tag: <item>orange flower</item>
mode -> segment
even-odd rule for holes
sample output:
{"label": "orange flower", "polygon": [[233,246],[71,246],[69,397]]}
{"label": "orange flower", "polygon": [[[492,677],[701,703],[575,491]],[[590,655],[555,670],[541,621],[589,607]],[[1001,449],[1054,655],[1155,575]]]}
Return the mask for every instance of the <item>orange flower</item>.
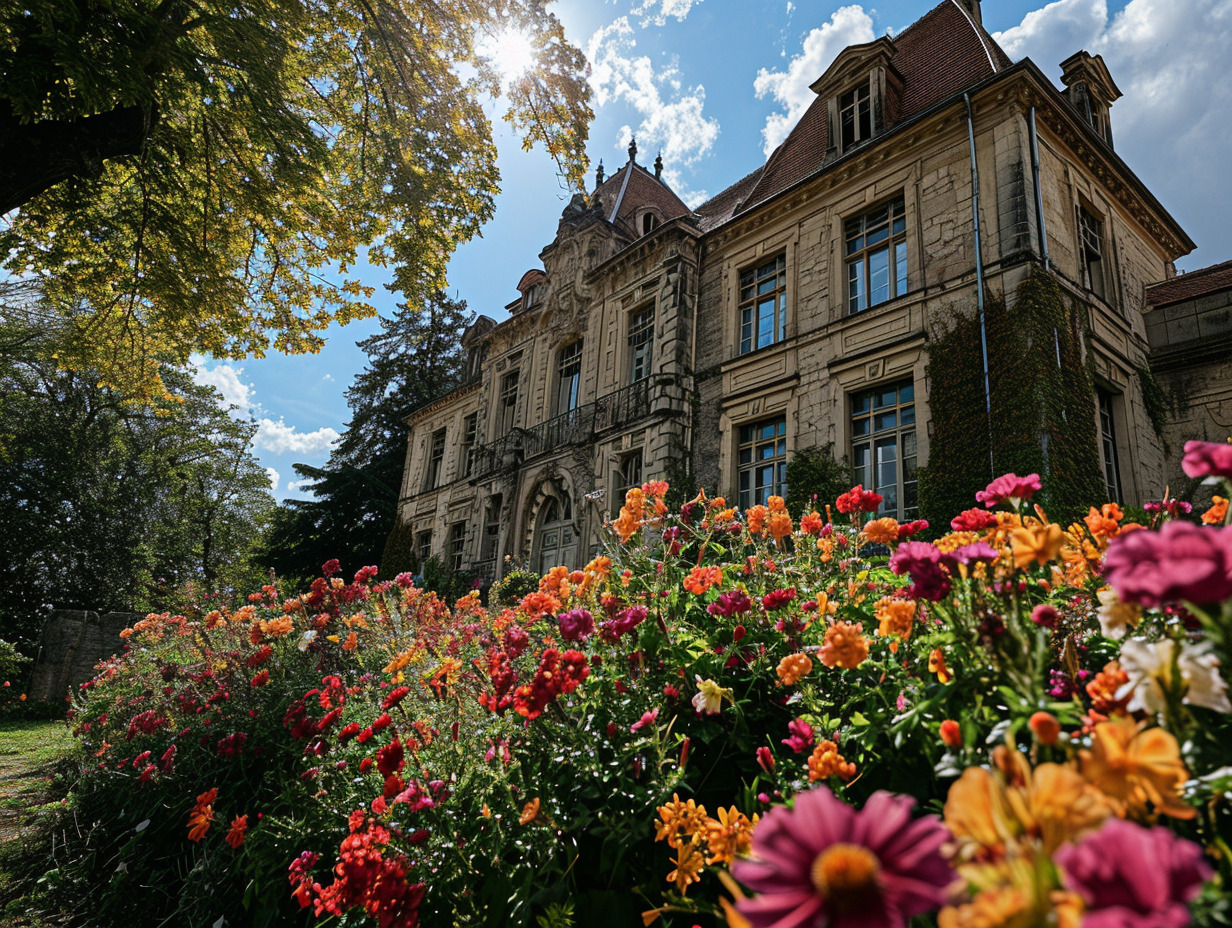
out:
{"label": "orange flower", "polygon": [[1121,815],[1144,818],[1152,811],[1180,819],[1194,818],[1197,810],[1181,801],[1179,792],[1189,775],[1180,757],[1176,738],[1161,727],[1142,729],[1131,718],[1121,718],[1097,724],[1094,730],[1091,750],[1080,753],[1082,775],[1112,800]]}
{"label": "orange flower", "polygon": [[828,667],[838,666],[847,669],[855,669],[868,657],[868,645],[861,626],[847,622],[836,622],[827,629],[820,653],[822,662]]}
{"label": "orange flower", "polygon": [[899,525],[896,519],[888,517],[872,520],[865,525],[861,531],[861,536],[868,542],[879,544],[889,544],[897,542]]}
{"label": "orange flower", "polygon": [[1057,742],[1061,733],[1061,726],[1059,720],[1051,714],[1043,711],[1038,711],[1030,717],[1028,724],[1036,739],[1041,744],[1047,746],[1054,746]]}
{"label": "orange flower", "polygon": [[1084,521],[1091,535],[1106,545],[1108,539],[1116,536],[1120,530],[1120,520],[1124,517],[1124,513],[1116,503],[1107,503],[1099,510],[1092,506]]}
{"label": "orange flower", "polygon": [[[914,600],[883,598],[874,605],[874,615],[880,623],[877,632],[878,637],[893,637],[906,641],[911,636],[916,605]],[[897,652],[897,640],[892,640],[890,644],[891,651]]]}
{"label": "orange flower", "polygon": [[796,653],[783,658],[777,666],[777,674],[783,686],[792,686],[813,670],[813,662],[808,656],[802,653]]}
{"label": "orange flower", "polygon": [[570,569],[564,566],[558,566],[550,569],[546,575],[541,578],[539,585],[539,592],[554,596],[562,602],[568,598],[571,592],[571,584],[569,579]]}
{"label": "orange flower", "polygon": [[1212,498],[1212,506],[1202,515],[1202,522],[1206,524],[1217,525],[1223,524],[1226,518],[1229,506],[1229,500],[1215,494]]}
{"label": "orange flower", "polygon": [[351,631],[348,636],[342,644],[342,650],[349,652],[356,650],[358,641],[357,634],[355,631]]}
{"label": "orange flower", "polygon": [[953,748],[958,748],[963,746],[964,740],[960,725],[955,721],[951,719],[946,719],[940,724],[939,731],[939,735],[941,740],[946,747]]}
{"label": "orange flower", "polygon": [[656,499],[661,499],[666,496],[669,489],[669,484],[665,481],[659,480],[657,481],[650,481],[643,484],[641,489],[645,495]]}
{"label": "orange flower", "polygon": [[818,512],[814,510],[806,514],[801,518],[800,525],[800,530],[808,534],[815,536],[819,534],[824,524],[822,518]]}
{"label": "orange flower", "polygon": [[769,511],[766,506],[760,505],[755,505],[748,509],[745,513],[747,527],[750,533],[755,534],[764,534],[767,519],[769,515]]}
{"label": "orange flower", "polygon": [[526,803],[520,815],[519,824],[524,825],[528,824],[534,821],[539,815],[541,803],[539,798],[537,797]]}
{"label": "orange flower", "polygon": [[826,779],[833,776],[838,776],[845,780],[850,780],[856,773],[855,765],[846,761],[844,757],[838,753],[838,746],[834,741],[822,740],[814,749],[808,760],[809,778],[811,782]]}
{"label": "orange flower", "polygon": [[1124,713],[1129,701],[1132,697],[1132,693],[1127,693],[1120,699],[1117,695],[1129,682],[1129,674],[1121,669],[1118,661],[1110,661],[1086,686],[1086,691],[1091,700],[1091,709],[1105,716]]}
{"label": "orange flower", "polygon": [[217,799],[218,788],[212,788],[197,797],[194,807],[190,815],[188,823],[189,832],[188,836],[190,841],[197,842],[202,840],[208,832],[214,817],[212,803]]}
{"label": "orange flower", "polygon": [[667,875],[667,881],[675,883],[677,890],[682,896],[686,894],[688,886],[700,880],[700,873],[704,867],[704,862],[701,852],[696,850],[690,843],[677,847],[677,857],[673,862],[677,867]]}
{"label": "orange flower", "polygon": [[936,674],[939,682],[944,684],[949,682],[953,678],[953,674],[949,671],[944,654],[941,649],[937,648],[930,652],[928,669],[930,673]]}
{"label": "orange flower", "polygon": [[1011,533],[1011,545],[1015,568],[1024,569],[1032,563],[1045,564],[1055,559],[1060,552],[1065,535],[1060,525],[1053,523],[1042,524],[1035,522],[1030,522],[1019,528],[1015,528]]}
{"label": "orange flower", "polygon": [[835,543],[833,537],[820,537],[817,541],[817,547],[820,552],[820,558],[822,562],[828,562],[832,559]]}
{"label": "orange flower", "polygon": [[627,491],[625,502],[617,519],[612,523],[621,541],[627,543],[630,539],[640,528],[645,516],[645,498],[642,490],[634,486]]}
{"label": "orange flower", "polygon": [[261,620],[259,624],[261,633],[269,637],[274,638],[289,634],[293,629],[294,625],[293,618],[288,615],[284,615],[277,618],[269,620]]}
{"label": "orange flower", "polygon": [[554,615],[559,612],[562,607],[560,600],[548,593],[534,591],[523,598],[520,604],[521,608],[534,620],[548,614]]}
{"label": "orange flower", "polygon": [[792,521],[789,515],[784,511],[772,512],[769,518],[769,530],[772,537],[776,542],[780,542],[792,533],[793,529]]}
{"label": "orange flower", "polygon": [[722,572],[720,568],[711,566],[699,566],[693,568],[683,582],[684,588],[696,595],[702,595],[715,585],[722,581]]}
{"label": "orange flower", "polygon": [[238,849],[243,844],[248,824],[248,816],[245,814],[236,817],[233,821],[227,834],[223,840],[234,849]]}
{"label": "orange flower", "polygon": [[706,862],[710,864],[720,863],[729,864],[738,856],[747,856],[750,852],[753,830],[760,818],[755,814],[751,820],[733,806],[726,810],[721,807],[717,810],[718,819],[707,820],[705,834],[709,856]]}

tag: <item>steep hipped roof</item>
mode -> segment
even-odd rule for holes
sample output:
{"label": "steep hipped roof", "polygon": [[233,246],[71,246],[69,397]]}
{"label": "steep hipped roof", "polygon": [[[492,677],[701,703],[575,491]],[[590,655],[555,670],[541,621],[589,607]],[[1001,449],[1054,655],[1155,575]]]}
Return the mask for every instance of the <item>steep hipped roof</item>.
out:
{"label": "steep hipped roof", "polygon": [[647,169],[631,159],[598,187],[591,196],[592,202],[601,201],[605,218],[627,235],[638,237],[641,231],[636,228],[636,216],[639,211],[648,207],[657,211],[662,222],[689,214],[690,210],[662,180],[657,178]]}
{"label": "steep hipped roof", "polygon": [[1146,288],[1146,302],[1153,307],[1157,308],[1199,298],[1206,295],[1224,290],[1232,289],[1232,260],[1196,270]]}
{"label": "steep hipped roof", "polygon": [[[946,0],[893,39],[890,64],[902,78],[902,95],[895,122],[906,120],[970,86],[1013,64],[1008,57],[982,26],[965,11],[956,0]],[[788,137],[770,157],[753,188],[736,209],[742,211],[775,195],[820,169],[829,145],[827,120],[827,100],[819,96],[806,111]],[[708,203],[697,211],[707,210]]]}

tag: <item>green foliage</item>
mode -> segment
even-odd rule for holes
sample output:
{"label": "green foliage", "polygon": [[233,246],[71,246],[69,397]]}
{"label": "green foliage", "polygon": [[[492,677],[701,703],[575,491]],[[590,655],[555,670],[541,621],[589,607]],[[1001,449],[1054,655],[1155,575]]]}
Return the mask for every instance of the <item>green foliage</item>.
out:
{"label": "green foliage", "polygon": [[468,571],[454,571],[443,562],[441,558],[434,555],[420,565],[418,586],[435,593],[446,603],[452,603],[479,587],[476,586],[477,575]]}
{"label": "green foliage", "polygon": [[1064,523],[1085,514],[1089,501],[1105,497],[1095,425],[1095,392],[1085,360],[1085,326],[1082,308],[1068,299],[1050,274],[1037,269],[1019,286],[1008,309],[1004,299],[990,295],[986,299],[986,330],[992,415],[991,425],[986,411],[978,316],[958,316],[949,329],[930,340],[928,371],[933,432],[930,439],[929,464],[920,471],[921,514],[935,526],[948,525],[948,515],[974,506],[975,494],[997,475],[1039,473],[1045,486],[1039,500],[1053,518]]}
{"label": "green foliage", "polygon": [[833,444],[795,451],[787,466],[787,480],[788,492],[785,498],[789,512],[798,513],[816,509],[823,512],[826,505],[832,505],[838,496],[850,489],[850,470],[845,461],[839,461],[833,456]]}
{"label": "green foliage", "polygon": [[[541,0],[417,3],[410,0],[233,3],[226,0],[101,0],[91,3],[38,0],[0,8],[0,72],[8,76],[0,91],[0,214],[20,208],[0,235],[0,254],[9,273],[33,276],[56,307],[85,306],[88,312],[64,334],[60,359],[75,368],[95,370],[128,392],[158,395],[160,361],[186,362],[192,351],[224,356],[318,350],[328,325],[372,314],[369,289],[350,271],[363,254],[372,265],[395,264],[395,287],[417,303],[444,285],[447,260],[491,216],[499,178],[486,101],[503,94],[509,103],[505,116],[529,146],[543,144],[569,187],[580,186],[590,111],[584,59]],[[482,42],[506,30],[525,32],[536,56],[535,66],[505,87]]]}
{"label": "green foliage", "polygon": [[1168,421],[1168,402],[1165,394],[1148,367],[1136,367],[1136,372],[1142,394],[1147,415],[1157,436],[1161,440],[1166,455],[1168,450],[1165,434]]}
{"label": "green foliage", "polygon": [[254,576],[250,554],[273,504],[267,476],[250,452],[255,425],[237,421],[220,407],[217,392],[194,384],[186,371],[168,366],[162,370],[168,397],[147,406],[133,404],[86,373],[60,371],[43,342],[32,340],[0,373],[0,389],[6,397],[6,416],[0,448],[0,511],[5,512],[5,530],[0,535],[0,559],[22,569],[6,571],[0,583],[0,628],[26,650],[31,649],[49,607],[113,611],[159,610],[180,604],[186,586],[192,584],[200,595],[252,587]]}
{"label": "green foliage", "polygon": [[280,506],[263,546],[262,561],[286,578],[312,577],[328,559],[337,558],[348,571],[381,563],[395,520],[407,449],[406,416],[459,385],[465,358],[459,339],[473,320],[464,301],[456,301],[437,291],[423,309],[412,303],[400,304],[392,319],[382,319],[381,331],[358,344],[369,360],[346,394],[352,416],[324,467],[293,465],[300,478],[309,480],[312,499],[287,501]]}
{"label": "green foliage", "polygon": [[396,519],[387,537],[380,561],[380,575],[387,578],[392,578],[403,572],[414,571],[416,564],[413,529],[410,523],[401,519]]}
{"label": "green foliage", "polygon": [[[13,644],[0,638],[0,683],[11,684],[10,689],[14,686],[21,686],[23,675],[32,659],[16,650]],[[0,697],[0,706],[4,700]]]}
{"label": "green foliage", "polygon": [[515,565],[510,568],[507,564],[507,568],[501,579],[492,584],[489,593],[489,601],[494,608],[513,606],[520,602],[525,596],[538,589],[540,576],[524,565]]}

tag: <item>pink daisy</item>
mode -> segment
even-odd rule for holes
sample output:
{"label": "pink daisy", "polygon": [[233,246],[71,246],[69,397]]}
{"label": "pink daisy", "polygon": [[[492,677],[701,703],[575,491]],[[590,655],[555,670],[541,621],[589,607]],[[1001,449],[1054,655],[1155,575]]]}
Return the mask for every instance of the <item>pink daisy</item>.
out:
{"label": "pink daisy", "polygon": [[943,906],[954,876],[940,850],[950,834],[935,815],[912,819],[913,799],[884,792],[874,793],[862,811],[845,804],[824,787],[797,794],[792,808],[778,807],[767,814],[753,833],[753,858],[734,861],[733,876],[760,895],[738,903],[739,912],[756,928],[903,928],[911,917]]}

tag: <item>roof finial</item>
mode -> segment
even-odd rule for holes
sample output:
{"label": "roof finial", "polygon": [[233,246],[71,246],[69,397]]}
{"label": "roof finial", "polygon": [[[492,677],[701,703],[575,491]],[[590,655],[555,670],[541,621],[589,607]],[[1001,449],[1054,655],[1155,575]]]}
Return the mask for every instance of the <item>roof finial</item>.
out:
{"label": "roof finial", "polygon": [[602,185],[605,179],[605,173],[603,163],[601,159],[597,168],[595,178],[595,184],[596,188]]}
{"label": "roof finial", "polygon": [[636,161],[637,150],[638,151],[635,137],[631,139],[628,149],[630,163]]}
{"label": "roof finial", "polygon": [[654,175],[657,181],[661,179],[663,168],[663,162],[660,151],[657,155],[654,164]]}

